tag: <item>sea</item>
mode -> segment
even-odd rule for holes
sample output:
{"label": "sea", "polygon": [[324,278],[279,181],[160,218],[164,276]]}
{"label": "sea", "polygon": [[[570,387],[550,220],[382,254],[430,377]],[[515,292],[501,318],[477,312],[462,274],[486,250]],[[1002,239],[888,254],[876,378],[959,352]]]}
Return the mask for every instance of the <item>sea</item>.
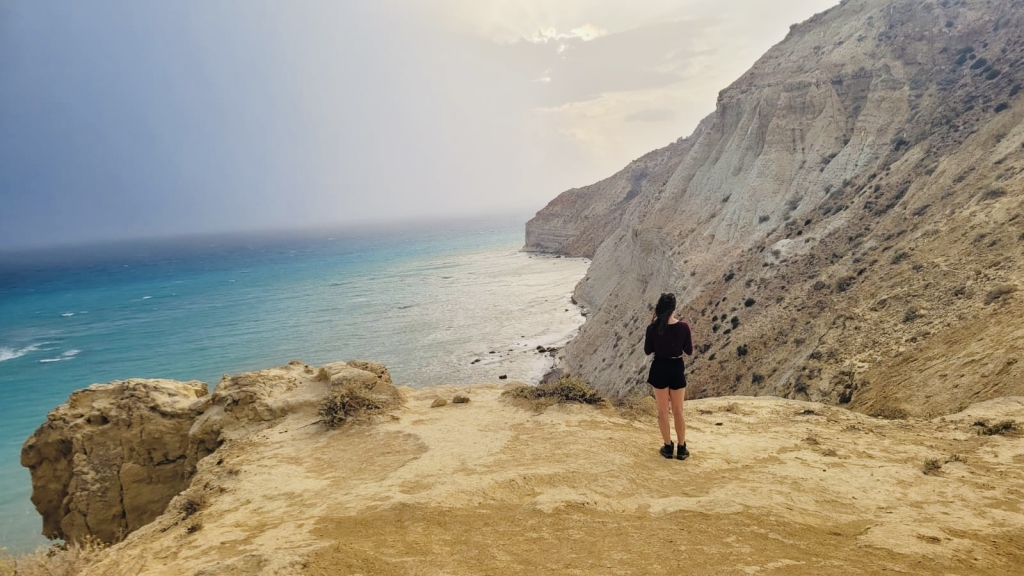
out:
{"label": "sea", "polygon": [[21,444],[72,391],[97,383],[139,377],[205,381],[213,388],[223,375],[285,364],[295,358],[313,365],[356,358],[384,362],[397,384],[413,387],[507,381],[537,382],[552,367],[553,357],[536,349],[563,346],[584,322],[579,309],[571,303],[571,293],[589,265],[587,260],[541,256],[522,252],[525,217],[407,224],[372,229],[293,232],[151,240],[0,253],[0,515],[0,548],[23,553],[48,542],[40,535],[41,519],[30,501],[30,476],[19,462]]}

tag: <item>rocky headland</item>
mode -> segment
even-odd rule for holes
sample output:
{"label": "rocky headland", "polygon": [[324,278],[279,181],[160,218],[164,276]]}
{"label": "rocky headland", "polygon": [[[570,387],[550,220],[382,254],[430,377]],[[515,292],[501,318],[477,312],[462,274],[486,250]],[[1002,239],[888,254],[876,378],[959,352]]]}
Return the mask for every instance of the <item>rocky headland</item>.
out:
{"label": "rocky headland", "polygon": [[1024,11],[1018,1],[847,0],[797,26],[719,97],[717,108],[689,137],[644,156],[607,180],[559,195],[528,224],[526,250],[594,258],[575,298],[591,312],[585,325],[565,351],[565,369],[594,383],[601,392],[620,397],[643,388],[646,366],[641,344],[650,306],[664,290],[679,295],[682,315],[692,323],[698,350],[691,362],[691,396],[770,395],[842,405],[869,414],[932,416],[957,412],[974,402],[1024,392],[1022,274],[1024,267]]}
{"label": "rocky headland", "polygon": [[[685,462],[662,459],[650,397],[627,406],[570,404],[538,405],[516,400],[514,384],[411,389],[394,387],[380,364],[351,362],[316,368],[295,361],[288,366],[226,377],[211,395],[199,383],[143,380],[97,385],[73,394],[25,444],[25,463],[32,469],[34,500],[52,537],[125,539],[94,555],[82,574],[115,575],[677,573],[708,574],[874,574],[888,570],[910,573],[1011,574],[1024,560],[1024,441],[1016,422],[1024,422],[1024,398],[1005,398],[974,405],[960,413],[933,419],[884,420],[822,404],[775,398],[717,398],[688,402],[688,441],[693,455]],[[344,390],[357,390],[386,408],[326,425]]]}

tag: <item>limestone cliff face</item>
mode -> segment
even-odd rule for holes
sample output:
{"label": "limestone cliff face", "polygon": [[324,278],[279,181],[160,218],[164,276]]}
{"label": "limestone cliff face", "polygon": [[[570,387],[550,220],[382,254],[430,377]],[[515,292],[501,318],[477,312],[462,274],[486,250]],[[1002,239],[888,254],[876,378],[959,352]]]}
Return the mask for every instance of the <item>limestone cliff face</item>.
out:
{"label": "limestone cliff face", "polygon": [[592,267],[577,289],[576,299],[593,311],[580,334],[566,349],[566,368],[589,379],[602,391],[620,396],[643,387],[647,368],[641,342],[651,304],[662,291],[676,291],[700,349],[690,363],[691,395],[770,394],[844,404],[869,412],[946,413],[979,399],[1024,392],[1024,371],[1018,361],[1021,340],[1019,287],[1024,253],[1024,6],[1017,0],[984,2],[916,2],[905,0],[848,0],[800,25],[720,95],[716,111],[688,138],[645,157],[604,182],[560,195],[527,225],[527,249],[593,257]]}
{"label": "limestone cliff face", "polygon": [[204,383],[138,379],[93,386],[73,393],[67,402],[51,412],[46,421],[28,440],[23,447],[21,463],[30,469],[33,483],[32,500],[43,517],[43,532],[46,537],[77,540],[90,535],[110,543],[156,518],[170,499],[186,487],[190,474],[187,468],[188,432],[198,412],[197,401],[208,393]]}
{"label": "limestone cliff face", "polygon": [[391,377],[381,363],[354,361],[329,364],[318,370],[295,360],[287,366],[225,377],[210,395],[205,383],[137,379],[95,385],[73,393],[67,402],[55,409],[23,446],[21,463],[30,469],[33,487],[32,501],[43,518],[44,536],[77,541],[89,536],[108,542],[116,542],[161,515],[171,500],[188,487],[202,460],[225,444],[239,441],[292,415],[316,416],[316,410],[331,389],[355,382],[367,388],[391,386]]}

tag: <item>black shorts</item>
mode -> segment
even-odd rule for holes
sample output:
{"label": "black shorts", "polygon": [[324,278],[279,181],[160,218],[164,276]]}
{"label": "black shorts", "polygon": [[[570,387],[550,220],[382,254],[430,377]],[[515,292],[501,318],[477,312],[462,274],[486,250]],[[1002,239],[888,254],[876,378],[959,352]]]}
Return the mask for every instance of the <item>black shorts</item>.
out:
{"label": "black shorts", "polygon": [[682,358],[671,359],[655,357],[652,362],[647,382],[657,389],[665,389],[678,390],[686,388],[687,385],[684,372],[684,362]]}

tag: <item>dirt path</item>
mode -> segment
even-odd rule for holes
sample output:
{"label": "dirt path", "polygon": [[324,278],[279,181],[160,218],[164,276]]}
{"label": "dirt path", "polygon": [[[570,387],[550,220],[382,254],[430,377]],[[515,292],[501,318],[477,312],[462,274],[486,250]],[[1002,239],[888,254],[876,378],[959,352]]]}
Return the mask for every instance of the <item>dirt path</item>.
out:
{"label": "dirt path", "polygon": [[[192,486],[206,494],[203,508],[188,519],[173,509],[114,548],[95,574],[115,566],[141,566],[142,574],[654,574],[875,574],[886,570],[915,574],[1011,574],[1024,563],[1024,437],[979,436],[971,425],[978,419],[1024,421],[1024,398],[999,399],[935,421],[884,421],[822,405],[767,398],[728,398],[688,402],[690,460],[668,461],[656,454],[660,443],[654,420],[628,421],[611,410],[579,406],[555,407],[540,415],[502,402],[498,386],[469,388],[470,404],[429,408],[437,393],[449,397],[465,388],[408,392],[407,406],[392,419],[326,433],[299,415],[242,442],[223,447],[202,466]],[[933,458],[943,465],[934,475],[922,473],[925,460]]]}

